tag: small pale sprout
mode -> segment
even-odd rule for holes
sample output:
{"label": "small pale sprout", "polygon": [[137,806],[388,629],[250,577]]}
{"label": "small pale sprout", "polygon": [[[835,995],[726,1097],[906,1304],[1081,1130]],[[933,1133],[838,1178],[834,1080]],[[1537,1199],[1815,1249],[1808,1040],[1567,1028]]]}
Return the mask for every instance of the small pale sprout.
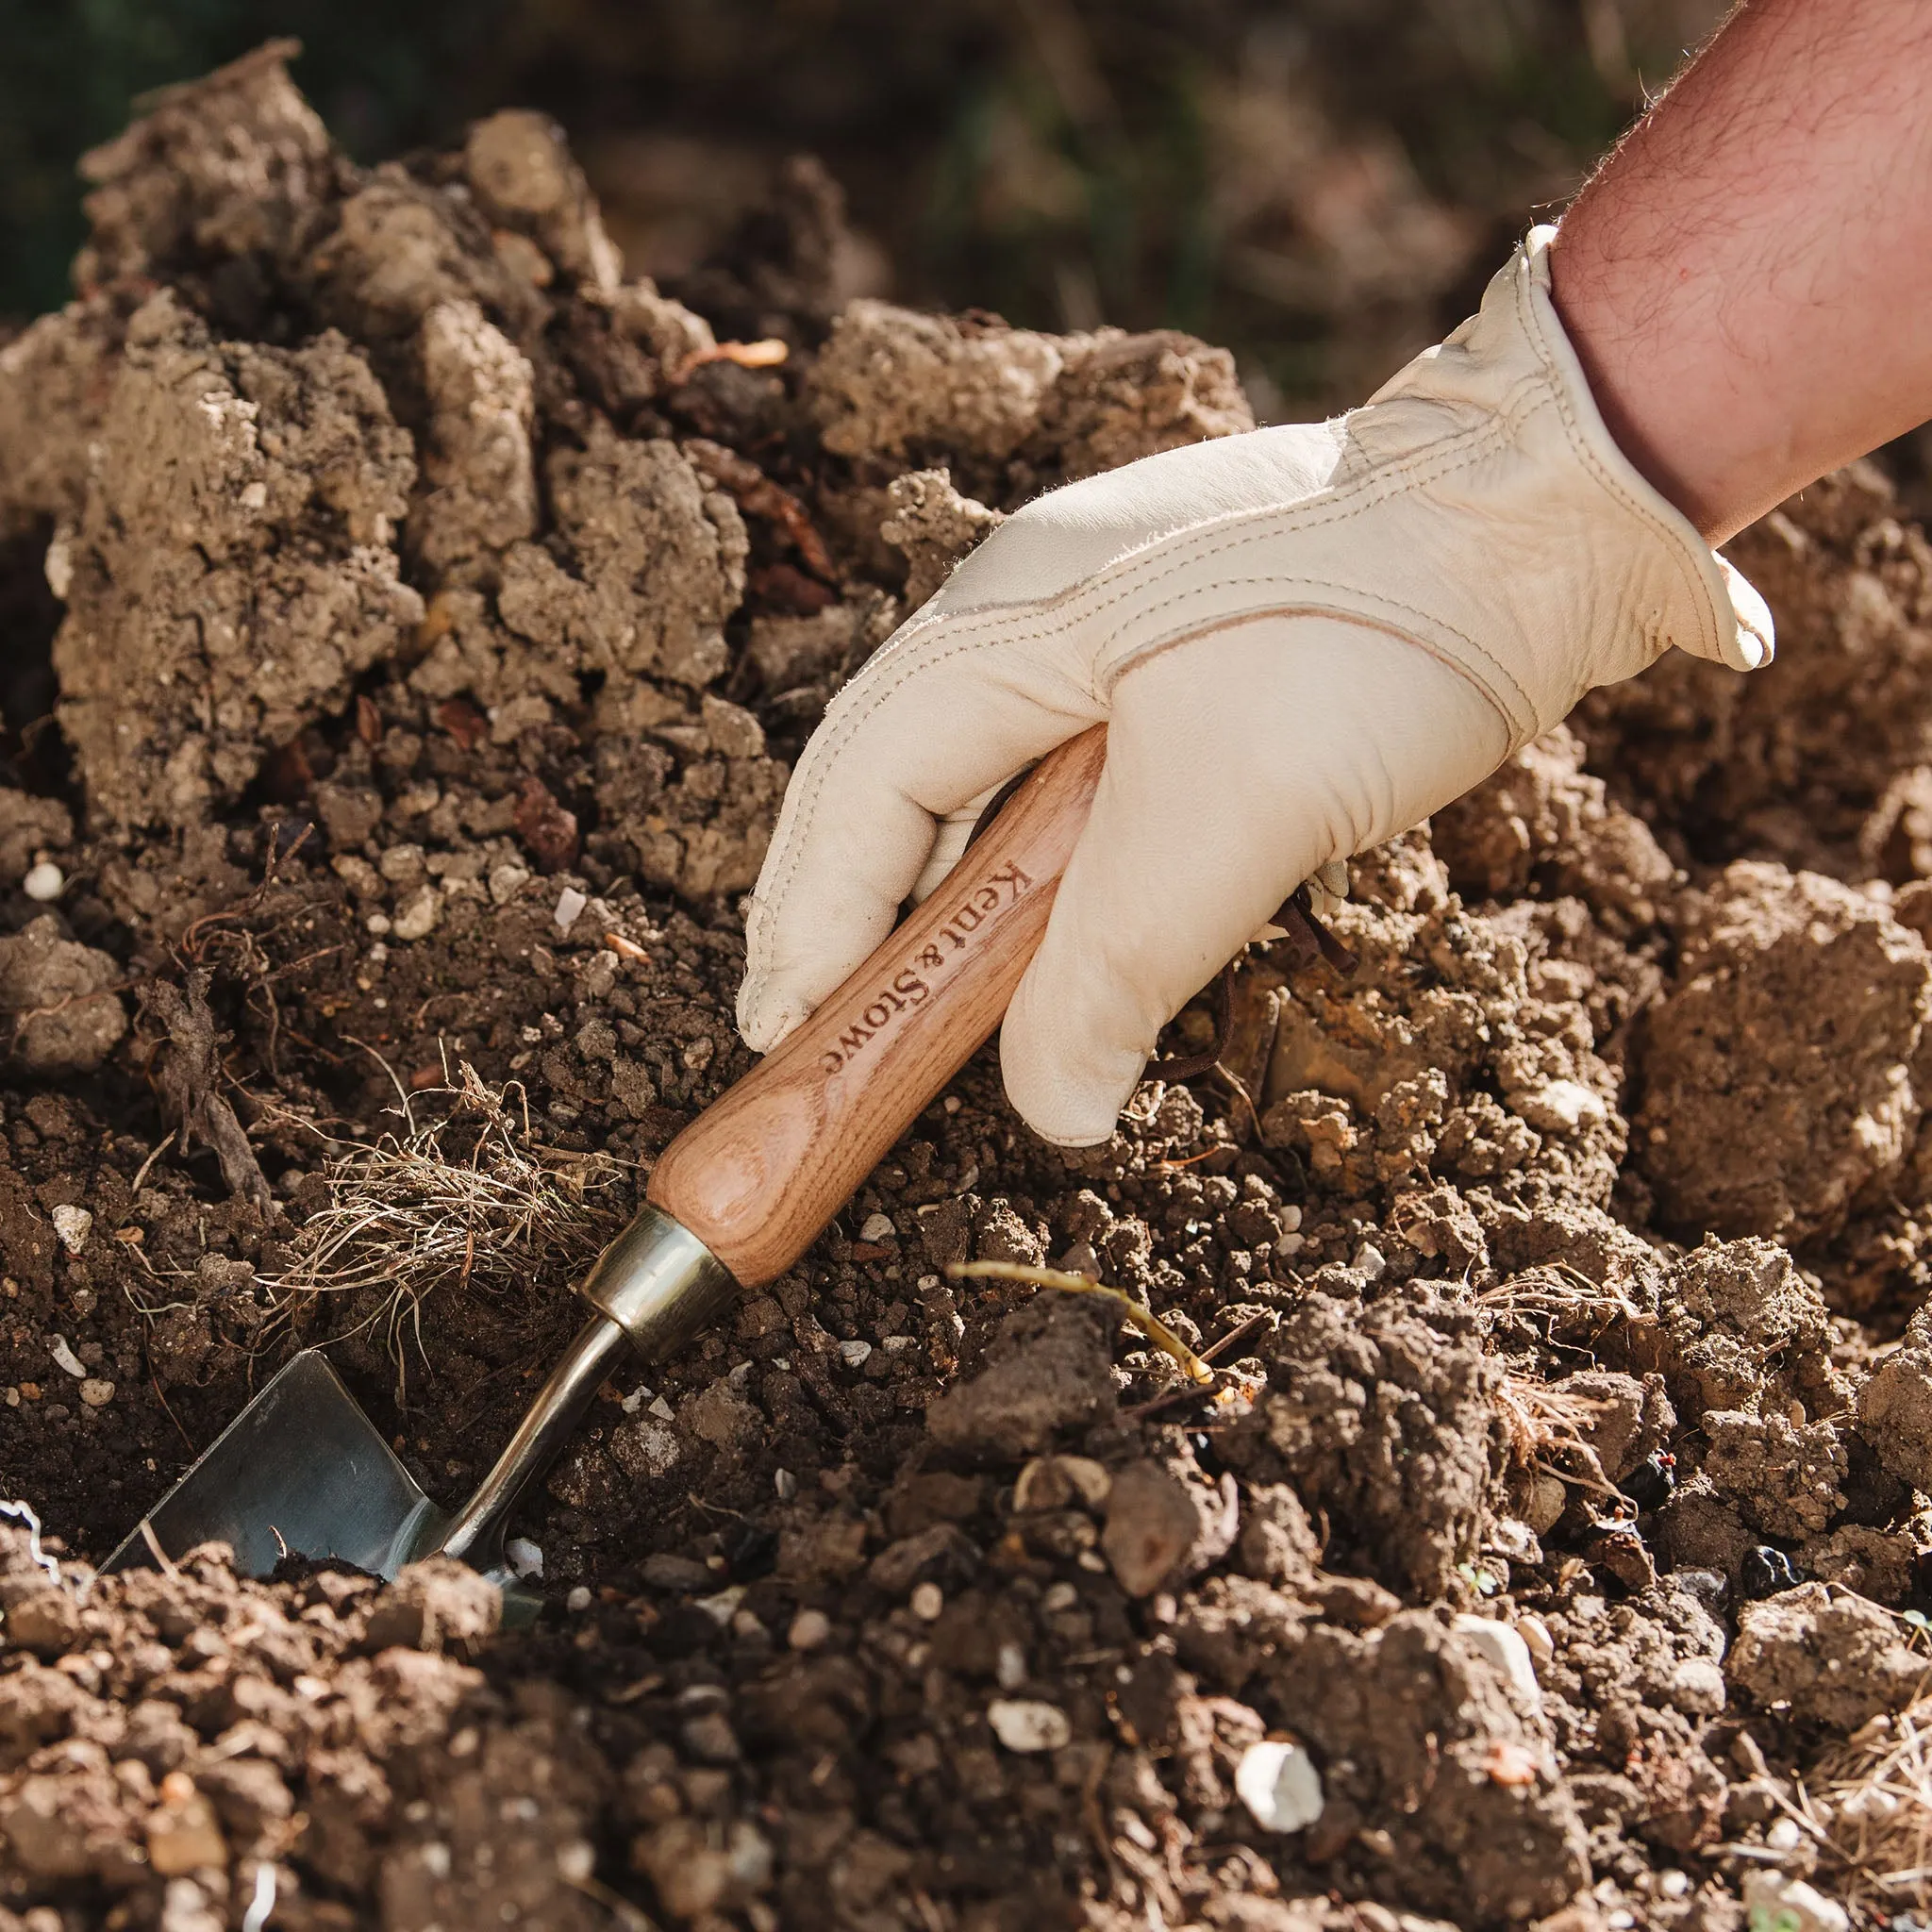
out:
{"label": "small pale sprout", "polygon": [[1237,1766],[1235,1780],[1238,1795],[1256,1821],[1264,1830],[1285,1833],[1302,1831],[1321,1817],[1325,1802],[1321,1777],[1301,1745],[1290,1740],[1267,1740],[1249,1746]]}
{"label": "small pale sprout", "polygon": [[988,1721],[999,1741],[1008,1749],[1022,1755],[1059,1749],[1071,1741],[1072,1727],[1064,1712],[1056,1706],[1040,1700],[994,1699],[988,1707]]}
{"label": "small pale sprout", "polygon": [[66,882],[62,869],[51,860],[41,860],[28,870],[22,882],[22,889],[29,899],[39,903],[49,903],[60,897]]}
{"label": "small pale sprout", "polygon": [[93,1216],[88,1209],[76,1206],[63,1204],[51,1209],[51,1219],[57,1236],[69,1254],[77,1257],[86,1248],[93,1224]]}
{"label": "small pale sprout", "polygon": [[541,1580],[543,1574],[543,1554],[540,1546],[528,1539],[518,1538],[508,1541],[505,1547],[506,1557],[513,1572],[521,1578]]}

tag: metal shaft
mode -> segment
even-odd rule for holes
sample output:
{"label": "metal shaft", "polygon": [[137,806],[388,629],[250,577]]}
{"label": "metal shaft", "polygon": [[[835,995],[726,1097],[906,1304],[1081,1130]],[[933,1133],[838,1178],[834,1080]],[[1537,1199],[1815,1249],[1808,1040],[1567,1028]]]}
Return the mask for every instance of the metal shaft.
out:
{"label": "metal shaft", "polygon": [[449,1524],[440,1545],[442,1552],[486,1571],[501,1567],[505,1523],[528,1483],[547,1467],[629,1345],[625,1329],[601,1314],[594,1317],[578,1332],[482,1484]]}
{"label": "metal shaft", "polygon": [[739,1291],[734,1278],[700,1241],[671,1217],[647,1205],[608,1247],[577,1291],[597,1312],[575,1339],[479,1488],[450,1523],[437,1548],[486,1572],[503,1568],[503,1535],[507,1520],[528,1484],[546,1468],[629,1347],[648,1361],[663,1358],[712,1322]]}

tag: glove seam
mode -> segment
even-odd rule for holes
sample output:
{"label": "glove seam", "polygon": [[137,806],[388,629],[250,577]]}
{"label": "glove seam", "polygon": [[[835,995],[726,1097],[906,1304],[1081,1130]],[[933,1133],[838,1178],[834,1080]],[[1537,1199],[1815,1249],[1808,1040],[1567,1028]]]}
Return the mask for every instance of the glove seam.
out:
{"label": "glove seam", "polygon": [[[1296,601],[1268,605],[1230,614],[1224,622],[1182,628],[1136,646],[1132,653],[1109,667],[1103,688],[1096,691],[1096,702],[1108,704],[1121,679],[1153,657],[1213,631],[1272,617],[1322,617],[1395,637],[1454,671],[1481,694],[1509,733],[1513,750],[1524,741],[1522,723],[1472,665],[1393,618],[1383,619],[1366,610],[1338,608],[1328,603]],[[1465,647],[1474,657],[1491,665],[1522,701],[1524,714],[1534,724],[1536,710],[1527,693],[1490,653],[1460,630],[1411,606],[1385,597],[1376,599],[1390,610],[1435,626]],[[1298,586],[1317,591],[1341,589],[1313,577],[1289,576],[1267,578],[1219,578],[1213,586],[1196,587],[1182,594],[1186,598],[1244,586]]]}
{"label": "glove seam", "polygon": [[[1388,500],[1474,467],[1517,438],[1524,424],[1547,403],[1545,374],[1516,382],[1478,424],[1441,443],[1420,462],[1410,456],[1380,464],[1319,504],[1278,505],[1263,511],[1239,511],[1196,529],[1175,532],[1049,597],[974,613],[935,613],[929,624],[889,643],[839,694],[855,702],[809,769],[802,765],[792,782],[808,787],[791,827],[781,826],[783,876],[754,906],[768,916],[788,896],[824,791],[824,775],[861,725],[914,675],[949,661],[963,651],[1033,642],[1058,630],[1091,625],[1134,590],[1235,549],[1340,522]],[[1514,741],[1524,737],[1522,727],[1464,666],[1463,673],[1499,710]],[[1531,722],[1537,714],[1515,679],[1498,661],[1497,672],[1523,698]],[[871,674],[877,681],[859,703],[857,688]],[[940,649],[918,647],[941,641],[924,634],[941,629],[948,635]],[[1097,707],[1104,702],[1090,670],[1088,689]],[[1474,655],[1495,663],[1489,651],[1464,638]],[[761,1017],[764,994],[761,985],[751,1017]],[[1008,634],[1002,627],[1019,621],[1032,627]]]}
{"label": "glove seam", "polygon": [[1358,612],[1339,611],[1319,604],[1289,604],[1271,606],[1230,615],[1223,619],[1176,632],[1139,650],[1117,669],[1108,683],[1109,697],[1122,679],[1156,658],[1193,641],[1251,624],[1275,618],[1322,617],[1388,636],[1415,649],[1458,676],[1487,703],[1510,737],[1512,750],[1521,747],[1517,723],[1492,691],[1463,662],[1393,622],[1385,622]]}
{"label": "glove seam", "polygon": [[[1718,617],[1707,575],[1686,552],[1685,534],[1667,520],[1604,460],[1587,423],[1570,396],[1570,373],[1557,355],[1536,297],[1539,291],[1536,265],[1525,245],[1521,251],[1522,271],[1515,279],[1517,317],[1545,371],[1548,385],[1569,444],[1595,482],[1630,517],[1663,544],[1698,616],[1701,649],[1697,655],[1724,662],[1723,639],[1716,627]],[[1595,425],[1607,439],[1610,434],[1599,417]],[[1574,359],[1565,335],[1562,345]]]}

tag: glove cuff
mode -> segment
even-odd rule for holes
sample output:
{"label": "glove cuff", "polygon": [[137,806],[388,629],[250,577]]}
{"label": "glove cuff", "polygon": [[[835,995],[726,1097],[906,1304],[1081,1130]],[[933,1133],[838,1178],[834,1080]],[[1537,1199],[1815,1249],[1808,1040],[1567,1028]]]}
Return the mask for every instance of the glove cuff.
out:
{"label": "glove cuff", "polygon": [[1605,486],[1651,525],[1658,539],[1679,554],[1705,594],[1695,627],[1671,625],[1668,642],[1693,655],[1743,673],[1762,668],[1774,657],[1774,627],[1769,608],[1753,585],[1707,544],[1692,523],[1641,475],[1618,444],[1602,417],[1580,359],[1565,329],[1553,299],[1550,251],[1559,230],[1554,224],[1533,227],[1491,289],[1509,278],[1521,321],[1557,393],[1575,452]]}

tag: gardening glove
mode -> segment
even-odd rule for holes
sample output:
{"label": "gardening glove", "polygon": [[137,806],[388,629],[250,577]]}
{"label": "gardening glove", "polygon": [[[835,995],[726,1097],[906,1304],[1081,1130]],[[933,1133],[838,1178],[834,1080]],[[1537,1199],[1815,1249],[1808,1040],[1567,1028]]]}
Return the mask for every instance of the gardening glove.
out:
{"label": "gardening glove", "polygon": [[1141,1076],[1160,1028],[1305,879],[1416,824],[1489,774],[1506,756],[1564,718],[1587,690],[1640,673],[1672,644],[1740,671],[1770,660],[1774,628],[1762,599],[1634,469],[1607,432],[1548,292],[1551,228],[1537,228],[1490,285],[1478,314],[1399,373],[1364,407],[1325,424],[1270,428],[1176,449],[1045,494],[1004,523],[836,696],[793,774],[751,906],[738,1024],[754,1049],[774,1047],[881,941],[914,885],[935,883],[982,804],[1008,778],[1096,721],[1108,723],[1104,775],[1040,946],[1003,1023],[1001,1065],[1011,1104],[1043,1139],[1071,1146],[1105,1141]]}

